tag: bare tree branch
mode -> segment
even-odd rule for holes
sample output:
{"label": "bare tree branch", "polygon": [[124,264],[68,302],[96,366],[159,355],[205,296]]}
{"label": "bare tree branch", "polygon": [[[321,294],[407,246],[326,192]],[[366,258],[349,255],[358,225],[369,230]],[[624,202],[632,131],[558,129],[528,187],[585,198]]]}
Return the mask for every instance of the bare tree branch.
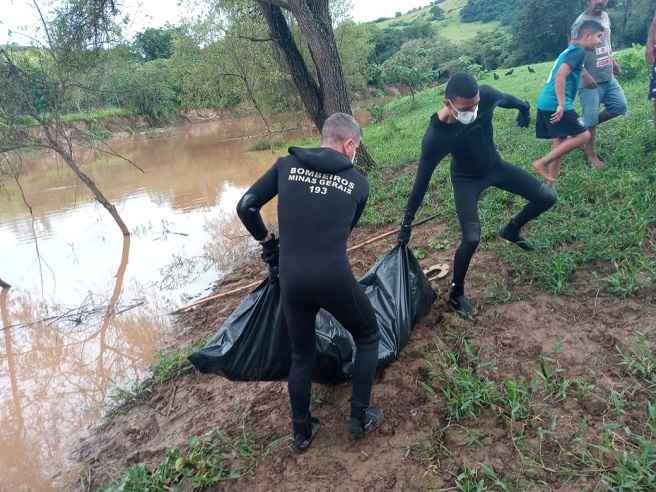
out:
{"label": "bare tree branch", "polygon": [[110,156],[123,160],[127,162],[133,166],[143,174],[145,174],[144,168],[142,168],[132,160],[125,156],[114,151],[107,145],[105,149],[98,147],[92,147],[97,151]]}

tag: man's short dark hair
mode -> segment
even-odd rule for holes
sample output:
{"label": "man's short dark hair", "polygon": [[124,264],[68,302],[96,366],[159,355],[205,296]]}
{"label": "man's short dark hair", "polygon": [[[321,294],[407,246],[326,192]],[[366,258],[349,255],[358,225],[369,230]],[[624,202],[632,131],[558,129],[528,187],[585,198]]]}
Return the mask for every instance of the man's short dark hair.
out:
{"label": "man's short dark hair", "polygon": [[587,33],[595,34],[599,32],[603,32],[604,28],[602,24],[594,20],[586,20],[581,23],[578,29],[577,38],[581,39],[580,38]]}
{"label": "man's short dark hair", "polygon": [[475,97],[479,91],[478,82],[469,74],[464,72],[460,72],[452,75],[447,83],[446,94],[447,99],[453,100],[458,97],[470,99]]}

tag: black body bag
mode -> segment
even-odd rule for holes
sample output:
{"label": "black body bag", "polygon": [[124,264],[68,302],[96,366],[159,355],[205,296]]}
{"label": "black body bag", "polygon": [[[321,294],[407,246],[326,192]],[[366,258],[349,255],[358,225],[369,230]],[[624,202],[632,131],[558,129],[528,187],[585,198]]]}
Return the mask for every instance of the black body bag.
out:
{"label": "black body bag", "polygon": [[[271,381],[287,379],[291,363],[290,344],[281,305],[278,281],[267,279],[250,294],[225,321],[216,334],[202,350],[191,355],[190,360],[197,369],[204,373],[214,373],[235,381]],[[407,345],[412,330],[420,318],[427,314],[436,298],[435,294],[411,250],[405,246],[396,246],[371,269],[359,282],[375,310],[381,336],[378,357],[379,370],[399,358],[401,350]],[[320,310],[316,320],[317,361],[313,373],[313,381],[326,384],[333,384],[350,379],[355,353],[355,345],[349,332],[325,310]]]}

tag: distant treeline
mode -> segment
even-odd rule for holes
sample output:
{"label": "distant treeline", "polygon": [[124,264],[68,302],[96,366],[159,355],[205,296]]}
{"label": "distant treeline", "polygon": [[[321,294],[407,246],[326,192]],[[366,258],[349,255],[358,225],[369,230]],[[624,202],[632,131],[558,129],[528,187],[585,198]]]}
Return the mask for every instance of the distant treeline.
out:
{"label": "distant treeline", "polygon": [[[181,112],[209,108],[233,108],[245,105],[255,106],[264,114],[301,109],[302,105],[288,73],[279,69],[278,54],[261,19],[249,15],[238,16],[227,26],[220,20],[204,19],[197,24],[146,29],[130,41],[123,40],[92,54],[93,62],[80,61],[69,68],[73,86],[66,91],[66,99],[54,98],[48,56],[39,56],[39,49],[12,47],[30,80],[31,105],[44,112],[92,113],[106,107],[120,107],[146,117],[155,123],[163,123]],[[349,91],[354,98],[365,98],[389,85],[408,87],[412,92],[444,80],[454,71],[466,70],[476,75],[500,68],[553,59],[566,45],[571,24],[584,7],[582,0],[470,0],[460,12],[461,21],[500,21],[501,27],[491,32],[482,32],[467,41],[451,42],[440,33],[442,21],[458,22],[456,12],[443,13],[440,1],[390,20],[358,24],[343,16],[337,23],[335,33]],[[616,48],[644,42],[656,6],[653,0],[615,0],[609,9],[613,22],[613,41]],[[301,45],[304,58],[310,53]]]}

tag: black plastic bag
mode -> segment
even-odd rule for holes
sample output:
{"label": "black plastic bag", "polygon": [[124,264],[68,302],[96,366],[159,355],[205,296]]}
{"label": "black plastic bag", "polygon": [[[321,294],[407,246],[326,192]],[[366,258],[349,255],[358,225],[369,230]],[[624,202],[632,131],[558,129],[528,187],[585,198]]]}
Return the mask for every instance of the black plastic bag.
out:
{"label": "black plastic bag", "polygon": [[[291,363],[290,344],[280,303],[280,293],[278,282],[267,279],[249,295],[224,323],[215,335],[202,350],[189,356],[191,361],[201,372],[219,374],[236,381],[268,381],[286,379]],[[436,297],[419,264],[410,250],[404,246],[397,246],[384,257],[359,281],[375,310],[381,336],[378,356],[379,370],[398,358],[402,349],[407,345],[412,330],[420,318],[428,312]],[[326,310],[320,310],[316,322],[317,363],[313,373],[313,380],[322,383],[336,383],[350,378],[355,352],[355,345],[349,332],[343,327]]]}

